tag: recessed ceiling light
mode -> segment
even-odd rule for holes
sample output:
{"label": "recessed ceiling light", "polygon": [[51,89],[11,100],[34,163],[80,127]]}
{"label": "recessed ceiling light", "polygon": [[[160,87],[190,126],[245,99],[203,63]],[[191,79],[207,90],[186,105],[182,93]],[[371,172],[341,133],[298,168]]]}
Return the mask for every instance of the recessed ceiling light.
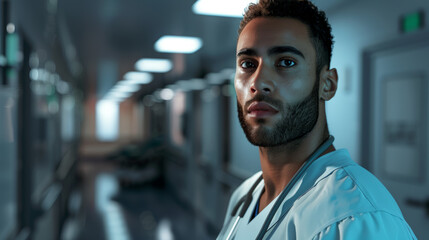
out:
{"label": "recessed ceiling light", "polygon": [[159,52],[180,53],[193,53],[200,49],[202,45],[202,41],[201,39],[196,37],[174,36],[168,36],[168,35],[162,37],[156,41],[155,46],[155,50]]}
{"label": "recessed ceiling light", "polygon": [[145,58],[137,61],[135,65],[136,70],[140,71],[149,72],[159,72],[157,73],[167,72],[171,70],[173,66],[172,62],[168,59],[159,59]]}
{"label": "recessed ceiling light", "polygon": [[147,84],[151,82],[153,77],[152,76],[150,73],[142,72],[129,72],[124,75],[124,84]]}
{"label": "recessed ceiling light", "polygon": [[124,84],[120,82],[114,86],[111,91],[120,92],[131,93],[136,92],[141,88],[137,85]]}
{"label": "recessed ceiling light", "polygon": [[228,17],[237,17],[242,18],[244,13],[245,8],[251,3],[255,3],[259,0],[197,0],[192,7],[194,13],[204,15],[208,15]]}
{"label": "recessed ceiling light", "polygon": [[121,92],[111,91],[104,97],[107,98],[111,98],[109,99],[113,98],[115,99],[118,98],[127,98],[131,96],[133,94],[130,92]]}
{"label": "recessed ceiling light", "polygon": [[160,97],[164,100],[169,100],[173,99],[174,95],[174,91],[173,90],[168,88],[165,88],[160,91]]}

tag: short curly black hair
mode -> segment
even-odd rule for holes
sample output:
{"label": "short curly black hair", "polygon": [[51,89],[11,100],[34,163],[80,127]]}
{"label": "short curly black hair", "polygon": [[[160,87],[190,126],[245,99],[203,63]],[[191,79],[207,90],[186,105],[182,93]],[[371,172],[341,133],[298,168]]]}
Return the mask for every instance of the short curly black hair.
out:
{"label": "short curly black hair", "polygon": [[314,4],[307,0],[259,0],[259,3],[249,5],[240,24],[238,32],[240,34],[246,25],[252,20],[258,17],[284,17],[296,19],[306,24],[309,28],[309,34],[316,51],[317,61],[317,66],[316,71],[318,75],[325,64],[329,70],[332,54],[333,42],[332,29],[324,12],[319,10]]}

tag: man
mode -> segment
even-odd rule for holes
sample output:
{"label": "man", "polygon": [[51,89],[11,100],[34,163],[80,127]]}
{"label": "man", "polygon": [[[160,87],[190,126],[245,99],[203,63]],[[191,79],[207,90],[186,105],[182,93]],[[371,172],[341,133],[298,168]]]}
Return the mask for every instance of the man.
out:
{"label": "man", "polygon": [[330,67],[333,41],[331,30],[324,13],[320,11],[309,1],[273,0],[260,0],[259,4],[250,4],[240,25],[237,52],[235,83],[239,120],[248,140],[259,148],[262,173],[258,173],[246,180],[232,195],[223,227],[217,239],[401,239],[417,239],[404,219],[398,206],[388,191],[374,176],[351,160],[347,150],[336,150],[329,135],[325,111],[325,103],[335,95],[337,88],[337,70]]}

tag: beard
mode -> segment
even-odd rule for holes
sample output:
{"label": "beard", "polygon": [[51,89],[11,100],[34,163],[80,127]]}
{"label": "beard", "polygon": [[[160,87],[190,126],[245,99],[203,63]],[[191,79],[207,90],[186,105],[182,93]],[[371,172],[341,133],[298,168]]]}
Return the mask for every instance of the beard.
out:
{"label": "beard", "polygon": [[277,108],[282,116],[281,121],[277,122],[272,129],[269,128],[263,125],[266,121],[265,119],[258,119],[257,121],[260,125],[259,127],[254,129],[245,121],[244,114],[244,109],[237,99],[238,118],[245,134],[249,142],[254,145],[262,147],[273,147],[286,144],[302,138],[312,130],[317,122],[319,112],[318,105],[319,97],[318,95],[319,81],[316,81],[311,93],[302,101],[292,105],[285,105],[280,101],[271,98],[265,95],[257,95],[248,102],[263,101]]}

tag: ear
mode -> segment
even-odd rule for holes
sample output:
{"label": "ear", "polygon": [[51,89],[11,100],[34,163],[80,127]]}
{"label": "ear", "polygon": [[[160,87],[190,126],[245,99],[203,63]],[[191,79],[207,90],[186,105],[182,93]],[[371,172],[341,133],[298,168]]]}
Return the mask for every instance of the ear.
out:
{"label": "ear", "polygon": [[320,74],[319,93],[320,99],[326,101],[330,100],[335,94],[337,90],[338,77],[337,70],[334,68],[328,70],[326,65],[322,70]]}

